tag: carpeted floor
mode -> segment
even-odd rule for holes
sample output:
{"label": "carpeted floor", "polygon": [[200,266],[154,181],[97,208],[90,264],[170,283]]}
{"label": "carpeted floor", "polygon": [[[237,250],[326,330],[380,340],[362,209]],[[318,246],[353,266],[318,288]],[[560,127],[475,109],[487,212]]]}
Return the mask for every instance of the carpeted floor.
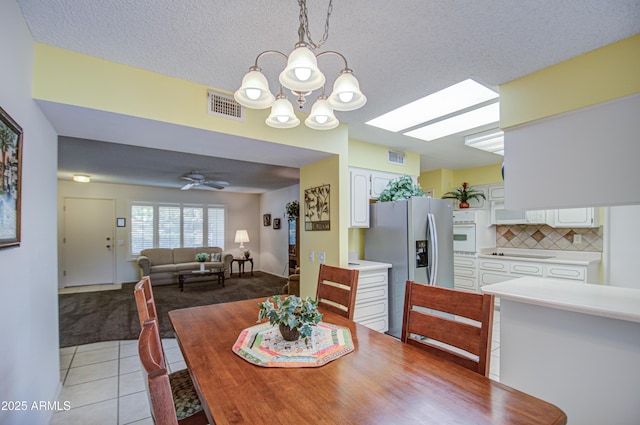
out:
{"label": "carpeted floor", "polygon": [[[102,341],[138,339],[140,329],[133,292],[134,283],[127,283],[119,290],[59,295],[59,313],[60,347],[65,347]],[[225,288],[218,286],[216,282],[185,283],[184,292],[179,291],[177,284],[153,287],[160,324],[161,337],[166,338],[174,337],[167,315],[170,310],[196,306],[228,302],[246,299],[265,297],[281,293],[282,286],[286,283],[286,279],[255,271],[254,276],[245,274],[242,278],[234,277],[225,279]],[[258,310],[256,306],[256,321]]]}

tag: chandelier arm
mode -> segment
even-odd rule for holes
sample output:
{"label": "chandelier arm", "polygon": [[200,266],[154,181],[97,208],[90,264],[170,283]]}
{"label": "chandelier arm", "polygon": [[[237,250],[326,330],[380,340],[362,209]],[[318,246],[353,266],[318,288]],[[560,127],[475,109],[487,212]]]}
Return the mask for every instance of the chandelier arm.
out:
{"label": "chandelier arm", "polygon": [[333,54],[339,56],[344,62],[345,66],[345,70],[348,70],[349,72],[353,72],[352,71],[348,66],[347,60],[345,56],[338,52],[334,51],[325,51],[316,55],[317,59],[318,58],[321,56],[328,54]]}
{"label": "chandelier arm", "polygon": [[289,59],[287,55],[279,51],[275,50],[268,50],[261,52],[256,58],[254,66],[254,67],[258,69],[262,69],[258,66],[258,62],[260,58],[266,55],[271,54],[276,54],[282,56],[285,60]]}

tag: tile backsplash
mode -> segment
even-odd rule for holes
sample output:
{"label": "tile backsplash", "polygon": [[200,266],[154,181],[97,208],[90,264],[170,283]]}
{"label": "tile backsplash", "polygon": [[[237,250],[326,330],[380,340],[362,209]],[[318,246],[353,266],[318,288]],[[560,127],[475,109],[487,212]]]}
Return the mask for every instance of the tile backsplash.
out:
{"label": "tile backsplash", "polygon": [[[496,228],[496,247],[502,248],[541,249],[552,250],[581,251],[602,252],[603,244],[602,227],[594,228],[555,228],[545,225],[498,225]],[[581,243],[573,244],[574,235],[581,235],[582,239]]]}

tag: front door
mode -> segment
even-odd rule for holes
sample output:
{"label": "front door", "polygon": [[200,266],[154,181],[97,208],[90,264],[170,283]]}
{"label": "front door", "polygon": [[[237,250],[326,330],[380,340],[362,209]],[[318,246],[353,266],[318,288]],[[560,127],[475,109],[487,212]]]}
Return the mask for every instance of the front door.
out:
{"label": "front door", "polygon": [[114,252],[113,229],[115,220],[114,213],[114,199],[93,199],[65,198],[64,203],[63,267],[64,287],[114,283]]}

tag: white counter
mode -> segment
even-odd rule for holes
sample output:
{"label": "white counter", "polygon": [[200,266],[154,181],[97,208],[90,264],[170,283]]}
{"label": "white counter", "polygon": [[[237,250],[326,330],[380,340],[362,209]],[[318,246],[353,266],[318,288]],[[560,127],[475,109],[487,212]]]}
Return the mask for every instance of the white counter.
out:
{"label": "white counter", "polygon": [[494,295],[502,300],[511,300],[525,303],[605,317],[636,322],[640,322],[640,290],[631,288],[616,287],[533,277],[523,277],[517,279],[495,284],[483,286],[481,291]]}
{"label": "white counter", "polygon": [[[563,264],[589,266],[600,263],[603,255],[599,252],[570,251],[530,249],[487,248],[483,248],[478,255],[479,258],[487,258],[523,261],[526,262],[533,262],[555,264]],[[494,251],[502,255],[492,255]]]}
{"label": "white counter", "polygon": [[525,277],[482,287],[483,292],[492,294],[500,299],[500,382],[555,404],[567,413],[569,425],[598,425],[609,423],[620,425],[637,425],[640,417],[640,366],[640,290],[532,277]]}
{"label": "white counter", "polygon": [[362,271],[368,270],[387,269],[392,268],[392,264],[365,260],[351,260],[348,264],[348,269],[354,269]]}

